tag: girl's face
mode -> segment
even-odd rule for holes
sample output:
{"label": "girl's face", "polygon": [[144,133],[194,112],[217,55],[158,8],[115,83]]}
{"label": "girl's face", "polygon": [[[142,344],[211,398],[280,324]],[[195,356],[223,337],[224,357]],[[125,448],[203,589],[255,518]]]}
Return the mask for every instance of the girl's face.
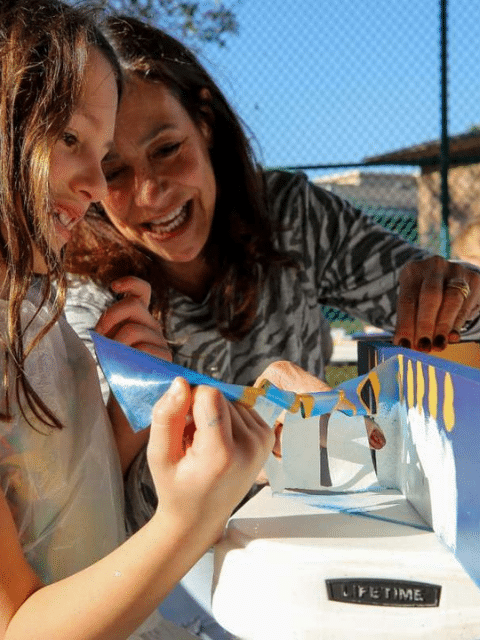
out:
{"label": "girl's face", "polygon": [[69,240],[72,228],[85,214],[91,203],[100,201],[106,194],[106,184],[101,164],[104,157],[112,146],[118,97],[115,75],[108,61],[98,49],[92,47],[88,57],[83,95],[61,139],[55,145],[51,158],[49,179],[52,199],[55,234],[53,249],[59,250]]}
{"label": "girl's face", "polygon": [[120,105],[115,132],[115,146],[103,164],[109,192],[101,201],[112,224],[131,242],[154,253],[174,270],[176,263],[190,263],[200,256],[210,233],[216,200],[216,182],[209,154],[211,131],[206,124],[196,125],[178,100],[161,84],[153,84],[133,78],[128,81],[125,94]]}

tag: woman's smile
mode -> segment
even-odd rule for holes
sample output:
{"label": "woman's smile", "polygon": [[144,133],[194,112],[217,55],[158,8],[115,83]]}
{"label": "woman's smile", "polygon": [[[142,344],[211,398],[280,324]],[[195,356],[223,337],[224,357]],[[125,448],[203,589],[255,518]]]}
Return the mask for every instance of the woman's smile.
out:
{"label": "woman's smile", "polygon": [[192,213],[191,200],[184,205],[178,208],[166,215],[142,224],[143,227],[157,238],[158,241],[165,241],[177,236],[185,231],[192,218]]}

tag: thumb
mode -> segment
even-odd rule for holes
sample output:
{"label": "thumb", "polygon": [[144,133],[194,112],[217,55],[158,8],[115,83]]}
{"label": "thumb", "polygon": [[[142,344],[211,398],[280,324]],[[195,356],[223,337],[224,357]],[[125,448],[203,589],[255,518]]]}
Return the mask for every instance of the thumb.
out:
{"label": "thumb", "polygon": [[148,450],[149,462],[161,461],[165,463],[176,463],[183,455],[183,439],[186,417],[190,410],[191,398],[191,391],[189,385],[183,378],[177,377],[173,381],[168,390],[157,402],[153,408],[151,429]]}

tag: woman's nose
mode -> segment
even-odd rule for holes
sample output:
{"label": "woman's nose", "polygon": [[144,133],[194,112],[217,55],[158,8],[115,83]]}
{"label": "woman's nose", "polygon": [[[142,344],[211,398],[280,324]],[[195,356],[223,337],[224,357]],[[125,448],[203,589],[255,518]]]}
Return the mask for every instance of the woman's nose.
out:
{"label": "woman's nose", "polygon": [[168,189],[168,181],[163,177],[150,172],[135,175],[135,204],[140,207],[145,206],[151,207],[153,206],[157,206],[165,195]]}

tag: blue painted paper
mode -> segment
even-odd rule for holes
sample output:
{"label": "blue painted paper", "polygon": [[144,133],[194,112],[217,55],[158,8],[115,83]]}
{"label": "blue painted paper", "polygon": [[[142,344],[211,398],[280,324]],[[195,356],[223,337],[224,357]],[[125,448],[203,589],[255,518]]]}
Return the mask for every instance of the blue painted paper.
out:
{"label": "blue painted paper", "polygon": [[376,413],[376,406],[380,403],[394,404],[398,399],[398,386],[395,382],[399,366],[395,360],[384,363],[382,378],[384,382],[380,385],[378,371],[347,381],[330,391],[304,394],[298,394],[280,389],[266,380],[258,388],[226,383],[111,340],[91,331],[98,360],[111,389],[134,430],[138,431],[150,426],[153,405],[167,390],[175,377],[180,376],[193,385],[207,385],[219,389],[228,400],[237,401],[262,410],[261,415],[272,425],[283,409],[295,413],[299,411],[302,417],[318,416],[338,409],[346,415],[372,415]]}

